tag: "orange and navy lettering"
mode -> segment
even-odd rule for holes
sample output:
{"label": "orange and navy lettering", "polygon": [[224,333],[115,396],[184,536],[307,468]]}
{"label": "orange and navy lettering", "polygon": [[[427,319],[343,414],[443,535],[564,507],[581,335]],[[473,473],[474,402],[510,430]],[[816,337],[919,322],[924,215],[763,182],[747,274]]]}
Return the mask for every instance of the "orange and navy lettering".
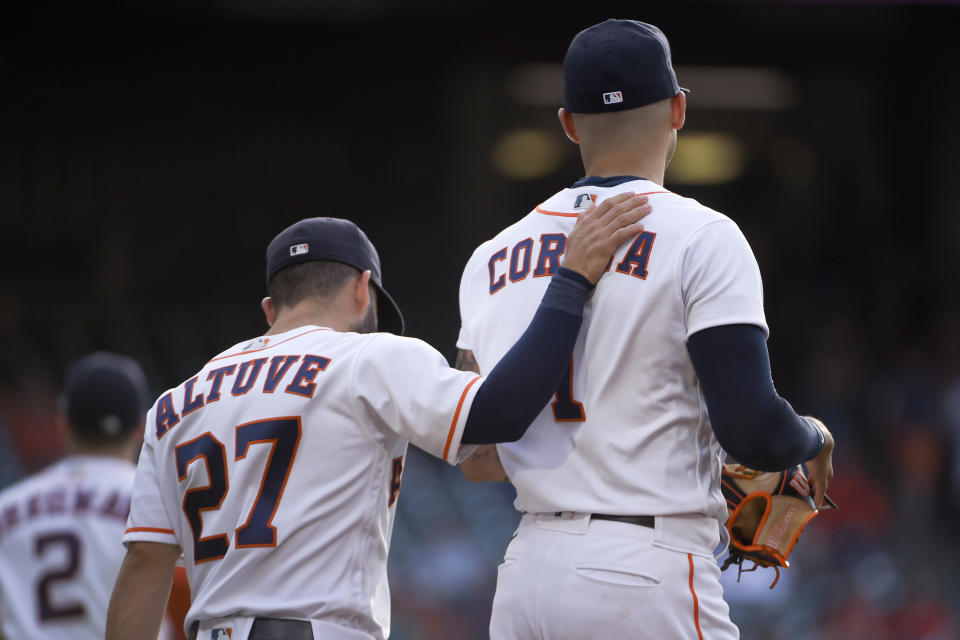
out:
{"label": "orange and navy lettering", "polygon": [[[234,461],[246,459],[251,445],[267,443],[270,447],[258,492],[245,522],[235,530],[234,544],[237,548],[272,547],[277,545],[277,531],[272,522],[283,494],[302,434],[301,420],[299,416],[289,416],[252,421],[235,427],[236,440]],[[225,532],[203,536],[203,512],[220,509],[230,488],[225,446],[210,431],[175,447],[175,460],[178,479],[184,486],[182,508],[190,525],[193,538],[194,564],[218,560],[224,557],[231,544],[230,539]],[[201,460],[206,468],[207,485],[201,486],[190,486],[196,479],[188,474],[189,465]],[[169,531],[143,528],[134,530]]]}
{"label": "orange and navy lettering", "polygon": [[573,389],[573,384],[574,362],[573,357],[571,357],[569,366],[555,393],[555,399],[551,404],[556,422],[584,422],[586,418],[583,404],[574,398]]}
{"label": "orange and navy lettering", "polygon": [[290,416],[249,422],[236,427],[235,459],[239,461],[246,457],[251,444],[267,444],[271,446],[258,492],[246,522],[235,530],[236,548],[273,547],[277,546],[277,529],[272,523],[284,491],[300,443],[302,432],[300,416]]}
{"label": "orange and navy lettering", "polygon": [[[176,398],[182,399],[179,407],[174,404],[174,391],[167,392],[157,402],[155,413],[156,436],[158,440],[179,423],[182,418],[208,405],[221,399],[221,391],[226,377],[237,373],[230,388],[232,396],[242,396],[255,388],[269,358],[261,357],[243,361],[239,365],[233,364],[210,370],[205,379],[210,384],[205,392],[197,388],[200,375],[194,376],[184,383],[182,393],[177,392]],[[305,355],[300,366],[285,389],[286,393],[311,398],[316,390],[316,376],[326,369],[332,360],[316,355]],[[301,359],[301,355],[278,355],[271,359],[262,388],[262,393],[273,393],[297,361]]]}
{"label": "orange and navy lettering", "polygon": [[272,358],[265,380],[263,390],[264,393],[273,393],[280,381],[289,369],[300,357],[299,355],[279,355]]}
{"label": "orange and navy lettering", "polygon": [[491,257],[488,263],[488,267],[490,283],[489,290],[491,295],[503,288],[506,284],[506,277],[503,273],[496,277],[496,263],[505,260],[507,255],[507,248],[506,247],[494,253]]}
{"label": "orange and navy lettering", "polygon": [[[233,396],[238,396],[246,394],[254,385],[261,370],[267,359],[265,357],[242,362],[235,378],[231,392]],[[251,371],[245,382],[244,378],[248,370]]]}
{"label": "orange and navy lettering", "polygon": [[225,533],[202,537],[202,512],[219,509],[225,499],[229,486],[226,464],[226,454],[224,446],[212,433],[207,432],[191,440],[177,445],[174,450],[177,474],[180,482],[187,480],[187,469],[194,461],[202,460],[206,468],[207,485],[187,488],[184,493],[182,501],[182,508],[191,528],[194,544],[194,564],[221,559],[228,551],[229,541]]}
{"label": "orange and navy lettering", "polygon": [[[513,248],[511,252],[509,273],[511,282],[517,282],[527,277],[531,267],[531,261],[533,249],[533,242],[532,238],[527,238],[517,243]],[[520,266],[521,255],[522,257],[522,266]]]}
{"label": "orange and navy lettering", "polygon": [[[493,253],[488,262],[489,280],[489,293],[493,295],[506,287],[508,283],[515,283],[525,280],[530,276],[532,262],[537,266],[533,270],[533,277],[543,277],[552,276],[560,264],[560,258],[565,253],[567,237],[561,233],[549,233],[540,235],[539,250],[534,260],[533,251],[533,238],[527,238],[518,242],[510,249],[504,247]],[[644,231],[636,237],[616,267],[616,272],[645,280],[648,274],[648,267],[656,234]],[[616,257],[612,256],[604,271],[609,273]],[[497,265],[502,262],[508,262],[506,270]]]}
{"label": "orange and navy lettering", "polygon": [[208,381],[212,380],[213,382],[207,395],[207,404],[220,400],[220,388],[224,378],[227,375],[232,375],[237,367],[232,364],[227,366],[211,370],[207,378]]}
{"label": "orange and navy lettering", "polygon": [[561,233],[554,233],[540,235],[540,248],[536,267],[532,277],[537,277],[552,276],[559,265],[560,256],[566,251],[566,236]]}
{"label": "orange and navy lettering", "polygon": [[185,416],[194,411],[204,406],[205,402],[203,393],[194,395],[194,387],[199,376],[195,376],[187,381],[184,386],[184,397],[182,409],[182,414]]}
{"label": "orange and navy lettering", "polygon": [[158,439],[162,438],[167,431],[179,423],[180,419],[173,406],[173,392],[169,392],[161,397],[157,404],[156,415],[156,434]]}
{"label": "orange and navy lettering", "polygon": [[647,268],[656,234],[651,232],[644,231],[638,235],[627,251],[623,259],[616,267],[617,272],[630,275],[645,280],[648,274]]}
{"label": "orange and navy lettering", "polygon": [[325,370],[330,363],[330,359],[314,355],[305,355],[301,365],[292,382],[286,387],[285,392],[310,398],[312,398],[316,388],[316,383],[313,382],[319,372]]}

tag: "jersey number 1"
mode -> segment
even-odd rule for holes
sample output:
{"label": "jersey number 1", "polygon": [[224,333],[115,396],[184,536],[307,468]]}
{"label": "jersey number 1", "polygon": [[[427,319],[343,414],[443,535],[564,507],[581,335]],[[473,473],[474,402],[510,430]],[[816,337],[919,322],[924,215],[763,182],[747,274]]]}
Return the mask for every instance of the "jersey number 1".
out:
{"label": "jersey number 1", "polygon": [[573,359],[571,356],[570,364],[555,394],[555,401],[551,404],[556,422],[581,422],[585,421],[585,413],[583,404],[577,401],[573,397],[573,376],[574,364]]}
{"label": "jersey number 1", "polygon": [[[300,441],[301,426],[299,417],[283,417],[250,422],[236,427],[235,461],[246,458],[250,444],[269,443],[271,447],[257,496],[246,520],[235,532],[235,543],[237,548],[277,546],[276,528],[271,524],[283,492]],[[184,495],[182,507],[192,530],[194,541],[194,564],[223,558],[229,547],[229,539],[225,533],[202,537],[202,511],[218,510],[225,499],[229,486],[224,444],[208,432],[176,447],[176,463],[179,481],[186,481],[188,467],[194,462],[202,459],[207,468],[209,484],[203,487],[188,488]]]}

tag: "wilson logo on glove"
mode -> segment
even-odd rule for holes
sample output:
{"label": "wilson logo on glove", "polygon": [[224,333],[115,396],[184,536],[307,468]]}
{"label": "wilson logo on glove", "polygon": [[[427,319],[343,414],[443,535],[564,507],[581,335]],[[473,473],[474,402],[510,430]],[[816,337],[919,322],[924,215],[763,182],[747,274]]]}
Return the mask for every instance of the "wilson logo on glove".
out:
{"label": "wilson logo on glove", "polygon": [[[810,486],[800,466],[780,472],[762,472],[739,465],[726,464],[722,473],[722,491],[727,503],[729,515],[726,527],[730,535],[730,554],[722,568],[723,571],[732,564],[738,565],[739,572],[755,570],[758,566],[775,568],[777,575],[770,587],[773,588],[779,579],[779,567],[789,568],[788,558],[806,524],[818,514],[810,494]],[[837,505],[825,495],[824,504],[835,509]],[[743,560],[750,560],[755,564],[749,569],[743,569]]]}

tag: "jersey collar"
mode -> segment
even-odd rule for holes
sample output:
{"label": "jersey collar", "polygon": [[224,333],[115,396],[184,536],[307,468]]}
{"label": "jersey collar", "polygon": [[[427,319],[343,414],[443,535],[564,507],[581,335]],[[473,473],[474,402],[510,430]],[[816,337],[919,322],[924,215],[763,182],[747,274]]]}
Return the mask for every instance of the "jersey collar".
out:
{"label": "jersey collar", "polygon": [[627,182],[641,180],[645,180],[645,178],[627,175],[621,176],[604,177],[592,176],[587,176],[576,181],[571,188],[577,188],[587,186],[601,187],[605,188],[614,187]]}

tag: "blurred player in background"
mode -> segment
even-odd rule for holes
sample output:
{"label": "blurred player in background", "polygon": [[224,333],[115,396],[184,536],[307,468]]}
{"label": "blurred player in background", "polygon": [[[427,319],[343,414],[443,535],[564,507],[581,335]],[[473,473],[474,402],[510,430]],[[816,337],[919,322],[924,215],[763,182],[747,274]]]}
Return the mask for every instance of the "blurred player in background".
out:
{"label": "blurred player in background", "polygon": [[661,187],[686,111],[685,91],[678,86],[666,37],[655,26],[629,20],[609,20],[582,31],[572,41],[564,61],[561,124],[568,138],[579,146],[587,176],[552,196],[524,218],[479,247],[468,262],[461,282],[460,368],[489,372],[528,322],[566,248],[567,234],[583,210],[625,191],[648,195],[653,208],[644,229],[617,250],[585,311],[583,329],[555,398],[518,442],[482,448],[460,466],[469,480],[510,480],[517,489],[516,507],[525,514],[500,566],[490,629],[492,640],[611,638],[737,638],[724,600],[714,551],[725,544],[727,510],[719,485],[725,450],[745,465],[762,470],[782,470],[807,460],[818,508],[832,474],[832,437],[820,421],[799,416],[776,392],[771,380],[759,269],[746,239],[731,219]]}
{"label": "blurred player in background", "polygon": [[130,546],[110,602],[107,639],[125,640],[156,631],[174,564],[182,549],[194,598],[186,619],[191,638],[203,640],[317,640],[385,638],[389,633],[390,615],[387,558],[407,441],[455,465],[461,458],[461,446],[519,439],[559,382],[579,330],[583,305],[614,248],[643,228],[637,221],[649,211],[645,199],[624,193],[584,215],[572,233],[565,266],[552,279],[528,330],[486,379],[449,368],[444,357],[423,341],[377,332],[378,327],[402,333],[404,320],[382,285],[379,256],[366,235],[349,220],[330,218],[305,219],[281,232],[267,247],[267,297],[261,302],[270,330],[264,335],[240,343],[212,359],[197,375],[162,395],[148,413],[145,441],[138,468],[129,524],[123,541]]}
{"label": "blurred player in background", "polygon": [[69,370],[62,399],[62,418],[67,430],[69,456],[0,493],[0,597],[3,635],[9,640],[31,639],[68,640],[103,639],[109,596],[124,555],[121,543],[133,488],[135,451],[141,440],[144,411],[148,401],[147,382],[138,364],[130,358],[100,351],[79,360]]}

